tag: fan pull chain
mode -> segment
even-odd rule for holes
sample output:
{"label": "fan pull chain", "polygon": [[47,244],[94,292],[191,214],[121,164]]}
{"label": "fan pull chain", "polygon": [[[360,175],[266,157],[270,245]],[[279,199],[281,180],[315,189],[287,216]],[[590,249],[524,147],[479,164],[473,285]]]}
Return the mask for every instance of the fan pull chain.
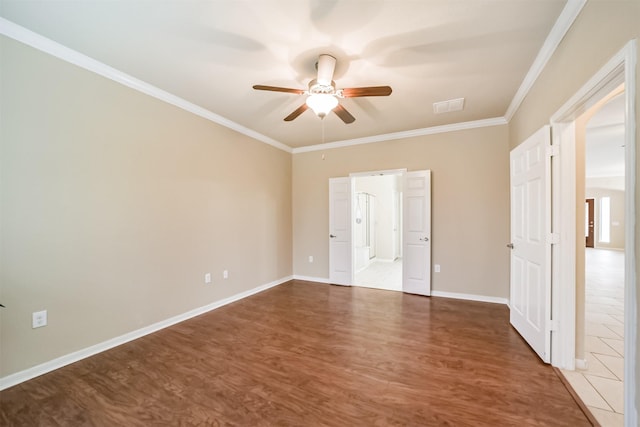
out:
{"label": "fan pull chain", "polygon": [[321,120],[322,132],[322,144],[326,143],[325,142],[325,127],[324,120]]}

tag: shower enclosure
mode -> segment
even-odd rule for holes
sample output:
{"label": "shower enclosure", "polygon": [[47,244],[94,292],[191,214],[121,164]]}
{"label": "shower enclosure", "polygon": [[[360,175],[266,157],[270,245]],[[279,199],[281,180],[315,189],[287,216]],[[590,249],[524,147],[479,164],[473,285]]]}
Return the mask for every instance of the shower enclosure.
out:
{"label": "shower enclosure", "polygon": [[354,226],[355,271],[357,272],[367,268],[371,259],[375,258],[376,254],[375,233],[375,208],[376,196],[365,192],[357,192],[356,197],[355,222]]}

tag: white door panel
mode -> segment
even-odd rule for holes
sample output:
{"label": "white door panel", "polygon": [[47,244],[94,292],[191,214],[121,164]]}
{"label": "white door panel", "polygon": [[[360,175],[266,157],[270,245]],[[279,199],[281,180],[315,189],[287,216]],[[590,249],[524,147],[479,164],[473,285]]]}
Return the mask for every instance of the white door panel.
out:
{"label": "white door panel", "polygon": [[334,284],[347,285],[351,285],[352,281],[351,218],[351,197],[352,191],[350,178],[333,178],[329,180],[330,233],[329,237],[330,255],[329,259],[330,275],[330,282]]}
{"label": "white door panel", "polygon": [[550,237],[551,233],[550,176],[550,128],[545,126],[512,151],[510,155],[511,215],[511,247],[510,302],[510,322],[542,359],[548,363],[550,359],[550,317],[551,265],[550,260],[551,250]]}
{"label": "white door panel", "polygon": [[403,292],[424,295],[431,295],[431,216],[430,171],[415,171],[404,173],[403,198],[403,248],[402,252],[403,260]]}

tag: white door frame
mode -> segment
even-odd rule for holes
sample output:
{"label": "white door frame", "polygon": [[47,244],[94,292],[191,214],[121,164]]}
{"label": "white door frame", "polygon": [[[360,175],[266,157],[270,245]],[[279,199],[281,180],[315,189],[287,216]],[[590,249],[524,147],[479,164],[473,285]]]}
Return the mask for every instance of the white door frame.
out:
{"label": "white door frame", "polygon": [[575,322],[576,290],[575,272],[576,258],[576,174],[576,159],[574,122],[576,118],[621,83],[625,85],[625,264],[624,387],[624,408],[625,426],[638,426],[638,413],[635,405],[636,389],[636,367],[637,297],[636,292],[635,237],[636,123],[635,116],[637,45],[635,40],[631,40],[597,73],[551,117],[553,144],[559,144],[560,158],[552,171],[553,193],[553,232],[560,232],[560,242],[553,254],[552,316],[557,327],[552,336],[552,365],[567,369],[575,369],[575,342],[576,326]]}

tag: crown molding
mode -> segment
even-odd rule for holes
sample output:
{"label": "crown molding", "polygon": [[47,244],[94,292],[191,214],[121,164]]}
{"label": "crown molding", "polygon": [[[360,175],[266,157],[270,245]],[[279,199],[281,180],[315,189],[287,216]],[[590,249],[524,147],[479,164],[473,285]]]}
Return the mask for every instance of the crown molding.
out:
{"label": "crown molding", "polygon": [[191,113],[284,151],[292,153],[291,147],[257,132],[161,89],[87,56],[1,17],[0,18],[0,34],[48,54],[92,72],[140,92],[182,109]]}
{"label": "crown molding", "polygon": [[587,0],[568,0],[564,8],[556,21],[522,83],[511,102],[505,114],[505,119],[509,122],[531,89],[562,40],[584,6]]}
{"label": "crown molding", "polygon": [[493,126],[505,125],[509,122],[503,117],[493,118],[452,124],[392,133],[347,140],[337,141],[323,144],[294,148],[292,151],[294,154],[338,148],[388,141],[435,134]]}
{"label": "crown molding", "polygon": [[0,16],[0,34],[116,82],[170,104],[208,120],[289,153],[293,154],[372,143],[389,141],[461,130],[508,124],[553,54],[564,36],[588,0],[569,0],[557,20],[503,117],[487,119],[378,135],[309,146],[294,148],[226,118],[98,61],[10,21]]}

